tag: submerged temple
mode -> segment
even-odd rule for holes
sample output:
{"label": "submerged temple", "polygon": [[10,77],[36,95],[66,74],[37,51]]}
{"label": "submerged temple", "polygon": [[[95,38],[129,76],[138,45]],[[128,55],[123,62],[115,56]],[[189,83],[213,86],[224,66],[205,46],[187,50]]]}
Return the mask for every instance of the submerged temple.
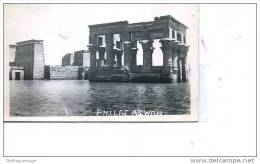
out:
{"label": "submerged temple", "polygon": [[[186,58],[189,46],[186,46],[186,31],[187,27],[183,24],[175,19],[171,16],[162,16],[160,17],[155,17],[153,21],[136,23],[129,24],[127,21],[123,21],[93,25],[89,25],[89,31],[90,31],[88,48],[90,53],[90,68],[88,74],[89,81],[120,81],[143,82],[188,82]],[[161,50],[163,54],[163,66],[153,66],[153,57],[152,55],[154,50],[153,43],[154,39],[160,39],[161,46]],[[137,50],[138,52],[137,43],[141,43],[143,54],[143,66],[137,66]]]}

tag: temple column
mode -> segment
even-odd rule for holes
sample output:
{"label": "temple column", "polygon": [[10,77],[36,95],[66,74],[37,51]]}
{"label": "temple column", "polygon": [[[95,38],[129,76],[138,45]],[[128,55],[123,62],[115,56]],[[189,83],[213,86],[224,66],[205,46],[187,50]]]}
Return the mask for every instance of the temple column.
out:
{"label": "temple column", "polygon": [[173,63],[172,56],[172,42],[171,40],[163,39],[161,41],[160,39],[161,46],[162,44],[161,49],[163,53],[163,67],[164,71],[168,72],[172,72],[172,68],[173,64],[172,61]]}
{"label": "temple column", "polygon": [[135,44],[133,43],[135,42],[125,42],[123,43],[124,45],[124,66],[128,67],[129,69],[131,66],[135,66],[137,65],[137,61],[136,57],[138,49],[137,48]]}
{"label": "temple column", "polygon": [[113,59],[114,54],[113,49],[114,45],[113,40],[113,34],[109,33],[110,34],[106,34],[105,37],[106,46],[105,51],[106,51],[107,67],[108,67],[112,68],[114,65],[114,57]]}
{"label": "temple column", "polygon": [[181,70],[182,66],[181,60],[179,57],[177,60],[177,65],[178,69],[177,74],[177,79],[178,83],[181,83],[182,81],[182,68]]}
{"label": "temple column", "polygon": [[187,82],[188,81],[187,76],[187,64],[186,63],[187,53],[189,49],[188,45],[187,47],[186,45],[183,50],[182,66],[182,82]]}
{"label": "temple column", "polygon": [[97,62],[98,67],[104,67],[105,65],[105,60],[104,56],[105,52],[105,47],[98,47],[98,51],[99,55],[98,64]]}
{"label": "temple column", "polygon": [[178,82],[178,67],[177,60],[178,56],[177,58],[178,43],[177,41],[173,41],[172,50],[172,56],[173,70],[173,82]]}
{"label": "temple column", "polygon": [[174,68],[177,67],[177,54],[178,46],[178,42],[174,41],[173,40],[172,51],[172,63]]}
{"label": "temple column", "polygon": [[131,66],[135,67],[136,65],[137,67],[137,58],[136,57],[138,49],[135,47],[134,46],[131,50]]}
{"label": "temple column", "polygon": [[116,59],[117,49],[113,49],[111,59],[111,63],[112,67],[115,67],[116,64],[115,57]]}
{"label": "temple column", "polygon": [[123,51],[121,50],[117,50],[116,54],[117,62],[116,64],[118,68],[121,68],[122,66],[122,55]]}
{"label": "temple column", "polygon": [[88,48],[90,53],[90,68],[95,68],[96,66],[96,58],[97,46],[95,46],[91,44],[87,46],[89,47]]}
{"label": "temple column", "polygon": [[183,45],[185,44],[180,44],[179,43],[177,52],[178,60],[178,81],[181,82],[186,82],[187,80],[187,74],[186,59],[188,50],[188,46]]}
{"label": "temple column", "polygon": [[131,42],[125,41],[124,43],[123,41],[124,55],[124,66],[130,68],[131,64],[131,52],[132,46]]}
{"label": "temple column", "polygon": [[187,74],[186,65],[186,58],[182,58],[181,63],[182,61],[182,82],[186,82],[187,80],[186,72]]}
{"label": "temple column", "polygon": [[146,72],[151,72],[152,70],[152,56],[154,48],[155,47],[151,47],[153,46],[153,41],[151,40],[143,40],[145,41],[140,41],[141,44],[143,49],[143,70],[141,71]]}

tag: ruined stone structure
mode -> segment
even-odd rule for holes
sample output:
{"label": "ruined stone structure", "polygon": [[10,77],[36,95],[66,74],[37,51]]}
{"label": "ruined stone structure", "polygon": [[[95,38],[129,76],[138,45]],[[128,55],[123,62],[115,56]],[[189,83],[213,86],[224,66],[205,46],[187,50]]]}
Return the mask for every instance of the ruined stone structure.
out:
{"label": "ruined stone structure", "polygon": [[[89,27],[90,34],[89,39],[90,64],[89,77],[89,81],[122,81],[145,82],[185,82],[188,80],[186,59],[188,50],[188,46],[186,46],[186,26],[170,16],[163,16],[159,17],[155,17],[154,21],[129,24],[127,21],[123,21],[103,24],[91,25]],[[153,43],[153,39],[160,39],[161,47],[163,54],[163,66],[160,67],[151,65],[153,60],[152,55],[154,50]],[[138,41],[141,45],[143,50],[143,66],[137,66],[137,52],[138,50],[137,45]]]}
{"label": "ruined stone structure", "polygon": [[84,80],[88,79],[88,72],[90,65],[89,52],[86,50],[78,50],[80,51],[75,51],[74,54],[70,53],[68,53],[62,57],[62,65],[46,65],[45,67],[44,78],[48,80]]}
{"label": "ruined stone structure", "polygon": [[[21,77],[18,79],[31,80],[38,79],[43,79],[44,77],[44,60],[43,41],[41,40],[27,40],[29,41],[24,41],[16,43],[15,54],[15,68],[14,66],[12,70],[17,70],[14,72],[18,72],[16,74],[17,77]],[[20,74],[20,75],[17,74],[21,73]],[[24,75],[23,73],[24,70]]]}
{"label": "ruined stone structure", "polygon": [[69,66],[73,65],[74,57],[75,56],[71,53],[67,53],[69,54],[64,55],[62,59],[62,66]]}
{"label": "ruined stone structure", "polygon": [[49,77],[45,78],[47,79],[52,80],[78,80],[79,68],[78,66],[58,66],[53,65],[49,66]]}
{"label": "ruined stone structure", "polygon": [[90,67],[90,55],[88,51],[84,50],[79,50],[81,51],[75,51],[74,54],[74,60],[73,65],[77,66],[81,66]]}

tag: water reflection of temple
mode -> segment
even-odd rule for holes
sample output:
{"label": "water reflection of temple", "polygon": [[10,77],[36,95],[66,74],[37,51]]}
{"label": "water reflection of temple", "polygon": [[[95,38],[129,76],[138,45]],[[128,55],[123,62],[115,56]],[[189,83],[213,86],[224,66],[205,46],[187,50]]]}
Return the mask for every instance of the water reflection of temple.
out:
{"label": "water reflection of temple", "polygon": [[[187,53],[189,48],[186,44],[186,26],[170,16],[162,16],[160,17],[155,17],[154,21],[137,23],[130,24],[126,21],[117,22],[93,25],[89,26],[90,33],[89,40],[90,63],[89,78],[90,81],[121,81],[144,82],[188,82],[188,73],[186,61]],[[160,39],[161,47],[163,54],[163,66],[153,66],[153,57],[152,55],[154,51],[153,42],[156,39]],[[137,52],[139,51],[136,44],[141,44],[143,57],[143,66],[137,66]]]}

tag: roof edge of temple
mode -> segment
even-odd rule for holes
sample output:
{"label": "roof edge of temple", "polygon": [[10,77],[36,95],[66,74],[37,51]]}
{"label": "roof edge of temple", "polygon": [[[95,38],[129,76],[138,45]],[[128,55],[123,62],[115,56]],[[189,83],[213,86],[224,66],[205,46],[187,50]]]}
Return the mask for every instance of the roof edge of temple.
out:
{"label": "roof edge of temple", "polygon": [[106,26],[111,25],[117,25],[119,24],[131,26],[143,24],[147,24],[155,22],[160,20],[167,19],[177,23],[181,25],[187,29],[188,29],[188,27],[173,17],[174,16],[168,15],[164,15],[166,16],[162,16],[154,17],[154,20],[152,21],[143,22],[129,23],[129,22],[125,20],[126,21],[118,21],[114,22],[102,23],[98,24],[88,25],[89,28],[93,28]]}
{"label": "roof edge of temple", "polygon": [[169,15],[165,15],[165,16],[154,17],[154,21],[162,19],[168,19],[179,24],[183,26],[187,29],[188,29],[188,27],[173,17],[174,16]]}
{"label": "roof edge of temple", "polygon": [[128,25],[128,21],[119,21],[115,22],[103,23],[100,24],[88,25],[89,28],[92,28],[102,26],[112,25],[119,24],[123,24]]}
{"label": "roof edge of temple", "polygon": [[42,43],[43,43],[43,40],[40,40],[33,39],[24,41],[18,42],[16,42],[16,44],[17,46],[22,45],[29,44]]}

